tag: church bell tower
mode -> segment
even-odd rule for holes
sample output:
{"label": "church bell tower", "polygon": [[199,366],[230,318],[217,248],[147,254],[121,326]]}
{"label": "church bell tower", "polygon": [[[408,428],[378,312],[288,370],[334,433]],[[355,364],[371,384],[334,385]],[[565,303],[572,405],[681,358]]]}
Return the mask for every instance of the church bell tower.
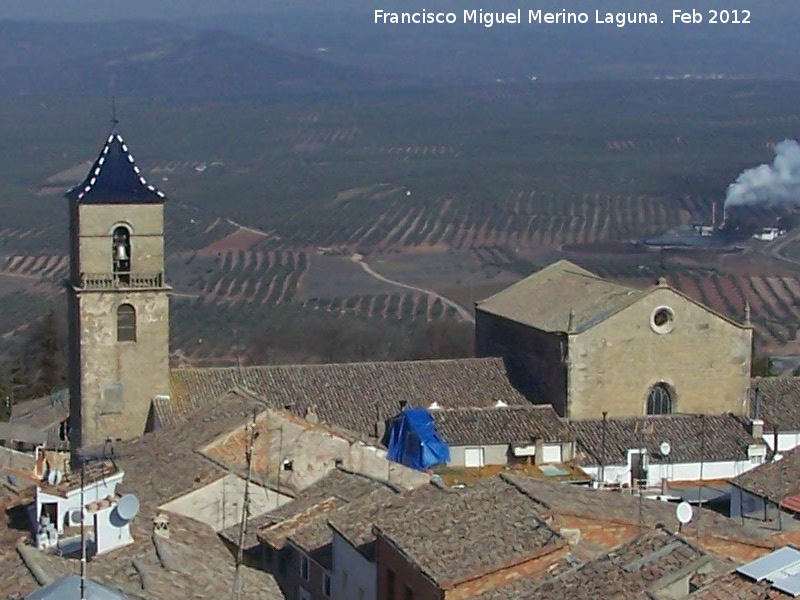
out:
{"label": "church bell tower", "polygon": [[115,118],[112,130],[85,180],[66,194],[69,204],[70,272],[67,284],[69,343],[70,431],[73,453],[80,448],[104,444],[107,439],[127,439],[141,435],[147,429],[152,400],[156,395],[169,395],[169,292],[164,273],[164,194],[145,181],[117,127]]}

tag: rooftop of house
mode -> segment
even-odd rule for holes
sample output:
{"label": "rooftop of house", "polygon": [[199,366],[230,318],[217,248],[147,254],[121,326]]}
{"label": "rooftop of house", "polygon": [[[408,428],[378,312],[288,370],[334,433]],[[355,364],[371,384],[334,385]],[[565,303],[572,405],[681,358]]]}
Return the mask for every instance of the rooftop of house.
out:
{"label": "rooftop of house", "polygon": [[[139,597],[158,598],[193,597],[198,593],[211,597],[224,597],[230,593],[235,565],[234,557],[212,528],[200,522],[175,514],[169,514],[170,538],[161,544],[161,552],[156,552],[153,540],[153,520],[160,512],[158,508],[163,503],[205,486],[225,475],[225,471],[195,451],[222,433],[241,426],[260,404],[246,395],[229,394],[200,410],[190,420],[130,441],[115,443],[115,461],[126,476],[117,491],[121,493],[134,493],[140,501],[140,512],[130,525],[135,542],[122,550],[95,556],[89,564],[89,576],[99,582],[122,589],[126,593]],[[0,594],[27,593],[36,587],[36,582],[15,548],[18,539],[30,539],[26,518],[21,514],[18,521],[0,523],[0,570],[4,575],[0,580]],[[245,598],[283,598],[274,579],[269,574],[245,568],[243,575]],[[36,563],[54,579],[74,571],[77,567],[75,560],[35,551]],[[146,574],[141,577],[139,567]]]}
{"label": "rooftop of house", "polygon": [[535,504],[525,493],[501,478],[484,479],[463,489],[451,489],[425,502],[406,498],[396,499],[403,506],[384,515],[375,526],[376,535],[390,540],[405,556],[442,589],[448,589],[477,574],[486,574],[554,551],[566,545],[566,541],[536,515]]}
{"label": "rooftop of house", "polygon": [[137,203],[143,204],[164,203],[165,195],[147,182],[142,174],[122,137],[115,127],[109,135],[100,153],[83,182],[68,191],[65,196],[70,200],[86,204],[113,204],[122,203],[126,204]]}
{"label": "rooftop of house", "polygon": [[547,332],[580,332],[589,328],[642,297],[644,291],[608,281],[567,260],[559,260],[496,294],[476,304],[476,308],[480,311],[509,319]]}
{"label": "rooftop of house", "polygon": [[496,406],[481,408],[434,409],[429,411],[435,421],[437,430],[449,445],[454,446],[473,444],[490,444],[531,443],[536,440],[547,442],[560,442],[569,440],[570,434],[568,425],[558,415],[551,405],[529,405],[519,406]]}
{"label": "rooftop of house", "polygon": [[734,571],[713,579],[688,596],[686,600],[785,600],[794,597],[772,587],[769,581],[765,580],[757,582],[740,575]]}
{"label": "rooftop of house", "polygon": [[779,431],[800,431],[800,377],[760,377],[752,379],[751,386],[751,400],[750,405],[751,417],[755,417],[756,406],[758,403],[759,416],[765,423],[764,434],[772,434],[773,426],[777,426]]}
{"label": "rooftop of house", "polygon": [[276,408],[288,408],[297,415],[305,416],[310,409],[322,420],[363,436],[376,437],[376,423],[383,423],[399,412],[401,400],[412,406],[427,407],[435,402],[443,408],[491,407],[501,401],[510,406],[529,405],[529,401],[510,381],[502,358],[468,358],[447,360],[357,363],[324,365],[256,366],[240,368],[181,368],[171,370],[171,395],[169,399],[155,399],[154,406],[159,423],[166,426],[183,420],[197,408],[213,402],[230,389],[244,388],[263,398],[267,405]]}
{"label": "rooftop of house", "polygon": [[656,527],[641,534],[633,540],[558,576],[544,578],[524,577],[498,589],[479,595],[476,600],[504,600],[508,598],[547,600],[556,600],[594,598],[653,598],[650,594],[666,587],[681,577],[690,576],[693,572],[713,568],[707,554],[684,539],[661,527]]}
{"label": "rooftop of house", "polygon": [[27,426],[43,432],[53,429],[57,430],[61,422],[67,419],[69,415],[69,398],[67,390],[62,390],[53,394],[16,403],[12,409],[11,423]]}
{"label": "rooftop of house", "polygon": [[[258,544],[259,538],[277,548],[283,547],[288,537],[316,518],[323,518],[337,506],[343,505],[368,495],[378,489],[392,489],[390,484],[342,468],[338,468],[299,493],[294,500],[274,510],[248,521],[244,548],[251,548]],[[238,545],[239,525],[224,529],[220,534],[234,544]]]}
{"label": "rooftop of house", "polygon": [[501,478],[520,489],[538,504],[538,515],[558,514],[588,518],[595,521],[645,527],[653,527],[661,523],[674,532],[680,530],[686,538],[696,537],[700,531],[705,536],[739,541],[746,544],[762,545],[763,541],[777,532],[771,527],[760,527],[755,524],[744,525],[707,508],[695,508],[693,521],[682,527],[677,518],[675,504],[655,500],[643,499],[631,494],[612,491],[603,491],[509,474],[500,474]]}
{"label": "rooftop of house", "polygon": [[332,534],[327,525],[328,515],[337,509],[381,489],[393,493],[394,489],[386,483],[358,474],[338,469],[306,489],[295,500],[268,514],[257,532],[258,539],[277,549],[283,548],[289,538],[296,545],[312,555],[321,551],[332,542]]}
{"label": "rooftop of house", "polygon": [[[578,454],[576,462],[583,465],[616,464],[627,463],[628,450],[643,447],[647,448],[652,462],[688,463],[721,461],[748,460],[748,447],[753,444],[763,444],[763,440],[757,440],[748,433],[746,420],[733,414],[716,415],[667,415],[638,418],[608,418],[604,427],[602,419],[573,421],[570,426],[575,437]],[[670,451],[668,456],[662,456],[660,447],[663,442],[669,442]],[[603,447],[605,426],[605,450]]]}
{"label": "rooftop of house", "polygon": [[433,484],[428,484],[406,493],[402,497],[385,489],[379,489],[332,512],[328,518],[328,526],[341,536],[368,560],[374,560],[376,535],[373,527],[393,511],[403,510],[408,503],[413,502],[421,503],[434,501],[442,494],[446,493],[443,488]]}
{"label": "rooftop of house", "polygon": [[782,459],[768,461],[744,473],[738,477],[730,480],[730,484],[741,488],[752,494],[765,498],[772,502],[781,502],[783,506],[796,512],[800,512],[800,506],[790,502],[787,507],[787,500],[800,494],[800,446],[782,454]]}
{"label": "rooftop of house", "polygon": [[57,483],[52,484],[47,480],[42,481],[39,486],[42,491],[46,493],[65,497],[72,492],[79,490],[83,487],[85,489],[116,475],[124,476],[124,473],[114,461],[108,460],[100,460],[102,461],[90,462],[81,470],[77,470],[65,473],[61,477]]}

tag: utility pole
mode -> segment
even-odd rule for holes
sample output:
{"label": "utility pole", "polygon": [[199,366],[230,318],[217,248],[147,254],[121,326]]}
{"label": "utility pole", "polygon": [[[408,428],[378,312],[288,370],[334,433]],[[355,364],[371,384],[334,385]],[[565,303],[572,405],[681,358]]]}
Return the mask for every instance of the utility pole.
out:
{"label": "utility pole", "polygon": [[246,526],[249,515],[249,506],[250,502],[249,487],[252,475],[252,458],[254,441],[256,437],[256,423],[257,409],[254,409],[246,453],[247,469],[247,474],[245,482],[244,494],[239,533],[237,554],[232,594],[232,599],[236,599],[240,597],[241,590],[239,585],[240,567],[243,561],[243,548],[246,530]]}
{"label": "utility pole", "polygon": [[86,576],[87,558],[85,534],[85,458],[81,456],[81,464],[80,481],[81,489],[80,493],[81,515],[80,526],[81,548],[80,595],[81,600],[86,600]]}

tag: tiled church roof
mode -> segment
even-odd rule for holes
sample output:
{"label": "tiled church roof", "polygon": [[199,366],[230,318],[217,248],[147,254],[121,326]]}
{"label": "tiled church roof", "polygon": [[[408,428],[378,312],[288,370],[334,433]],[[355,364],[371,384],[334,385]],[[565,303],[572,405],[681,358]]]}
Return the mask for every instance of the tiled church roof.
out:
{"label": "tiled church roof", "polygon": [[294,412],[303,416],[310,408],[324,421],[363,435],[374,436],[376,422],[383,422],[400,412],[400,401],[406,401],[411,406],[427,407],[435,402],[442,408],[489,408],[501,401],[510,406],[527,406],[531,403],[511,382],[502,359],[496,358],[310,365],[175,369],[171,370],[171,398],[153,400],[160,426],[166,426],[183,420],[197,408],[214,402],[227,391],[242,387],[262,397],[267,405],[278,408],[289,407]]}
{"label": "tiled church roof", "polygon": [[107,139],[100,153],[83,182],[79,185],[69,190],[66,195],[68,199],[82,203],[107,204],[163,203],[165,195],[147,182],[136,165],[134,159],[122,137],[115,128]]}
{"label": "tiled church roof", "polygon": [[566,260],[560,260],[490,297],[476,304],[478,310],[550,332],[578,332],[587,329],[640,298],[645,292],[606,280]]}

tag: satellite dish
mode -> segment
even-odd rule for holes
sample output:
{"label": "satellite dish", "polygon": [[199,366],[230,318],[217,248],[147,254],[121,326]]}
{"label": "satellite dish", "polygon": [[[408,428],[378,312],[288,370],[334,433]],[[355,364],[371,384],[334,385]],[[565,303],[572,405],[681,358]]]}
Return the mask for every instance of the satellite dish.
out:
{"label": "satellite dish", "polygon": [[677,505],[676,511],[676,515],[679,521],[683,525],[687,524],[691,521],[693,514],[693,510],[691,506],[688,502],[683,501]]}
{"label": "satellite dish", "polygon": [[126,521],[130,520],[137,515],[140,507],[139,499],[135,495],[129,494],[125,494],[120,499],[116,507],[116,511],[120,518]]}
{"label": "satellite dish", "polygon": [[62,472],[56,469],[49,471],[47,479],[48,483],[52,486],[56,486],[60,484],[63,478]]}
{"label": "satellite dish", "polygon": [[671,446],[669,442],[665,441],[660,444],[659,450],[660,448],[660,454],[663,456],[667,456],[670,454],[671,450]]}

